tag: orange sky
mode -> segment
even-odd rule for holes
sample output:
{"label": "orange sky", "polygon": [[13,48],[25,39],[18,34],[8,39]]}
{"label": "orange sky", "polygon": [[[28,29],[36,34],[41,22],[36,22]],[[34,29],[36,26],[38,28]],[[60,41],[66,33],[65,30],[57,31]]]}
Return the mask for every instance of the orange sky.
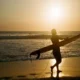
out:
{"label": "orange sky", "polygon": [[80,0],[0,0],[0,31],[45,31],[53,29],[51,28],[56,28],[58,30],[64,31],[68,30],[72,30],[72,31],[76,30],[80,31]]}

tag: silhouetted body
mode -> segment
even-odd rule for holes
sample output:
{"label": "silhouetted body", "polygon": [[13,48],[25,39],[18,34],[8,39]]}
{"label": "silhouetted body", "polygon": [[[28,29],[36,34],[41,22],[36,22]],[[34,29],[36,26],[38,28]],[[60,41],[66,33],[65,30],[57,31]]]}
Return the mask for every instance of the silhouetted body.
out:
{"label": "silhouetted body", "polygon": [[52,66],[51,67],[51,72],[52,72],[54,67],[56,66],[57,67],[57,71],[59,71],[59,67],[58,66],[61,62],[61,58],[62,60],[61,56],[59,44],[59,36],[57,34],[55,29],[52,30],[52,35],[51,40],[53,44],[53,53],[55,60],[56,58],[56,63]]}

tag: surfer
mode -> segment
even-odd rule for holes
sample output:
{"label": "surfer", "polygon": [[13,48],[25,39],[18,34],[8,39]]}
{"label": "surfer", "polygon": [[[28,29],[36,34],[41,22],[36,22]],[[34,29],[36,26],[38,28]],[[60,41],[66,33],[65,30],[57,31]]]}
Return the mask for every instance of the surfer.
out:
{"label": "surfer", "polygon": [[51,40],[53,44],[53,52],[52,52],[56,61],[56,63],[52,66],[51,67],[51,72],[53,72],[53,69],[56,65],[57,69],[57,72],[60,72],[59,68],[59,64],[60,64],[62,60],[60,51],[59,42],[59,36],[57,34],[56,30],[54,29],[53,28],[51,32],[52,34]]}

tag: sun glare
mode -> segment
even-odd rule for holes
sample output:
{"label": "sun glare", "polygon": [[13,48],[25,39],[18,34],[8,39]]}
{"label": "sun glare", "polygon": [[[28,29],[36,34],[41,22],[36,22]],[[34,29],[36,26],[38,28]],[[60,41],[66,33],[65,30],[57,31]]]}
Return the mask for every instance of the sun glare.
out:
{"label": "sun glare", "polygon": [[[56,5],[52,6],[48,6],[44,15],[45,15],[45,22],[49,23],[47,24],[55,25],[60,23],[60,21],[62,21],[64,17],[65,14],[64,11],[63,7],[60,5]],[[50,30],[52,27],[54,26],[50,26]]]}
{"label": "sun glare", "polygon": [[54,17],[52,18],[58,19],[58,20],[62,18],[63,16],[63,12],[61,7],[55,7],[54,10],[54,14],[53,12]]}
{"label": "sun glare", "polygon": [[64,16],[64,11],[62,6],[56,5],[55,6],[51,6],[47,8],[45,15],[46,20],[53,22],[51,21],[56,20],[57,20],[57,21],[62,19]]}

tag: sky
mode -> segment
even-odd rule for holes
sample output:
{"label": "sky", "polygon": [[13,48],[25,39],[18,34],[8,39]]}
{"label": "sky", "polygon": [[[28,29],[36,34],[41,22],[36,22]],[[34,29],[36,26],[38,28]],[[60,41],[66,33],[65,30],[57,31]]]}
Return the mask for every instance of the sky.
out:
{"label": "sky", "polygon": [[54,28],[61,31],[80,31],[80,0],[0,0],[0,31],[49,31]]}

